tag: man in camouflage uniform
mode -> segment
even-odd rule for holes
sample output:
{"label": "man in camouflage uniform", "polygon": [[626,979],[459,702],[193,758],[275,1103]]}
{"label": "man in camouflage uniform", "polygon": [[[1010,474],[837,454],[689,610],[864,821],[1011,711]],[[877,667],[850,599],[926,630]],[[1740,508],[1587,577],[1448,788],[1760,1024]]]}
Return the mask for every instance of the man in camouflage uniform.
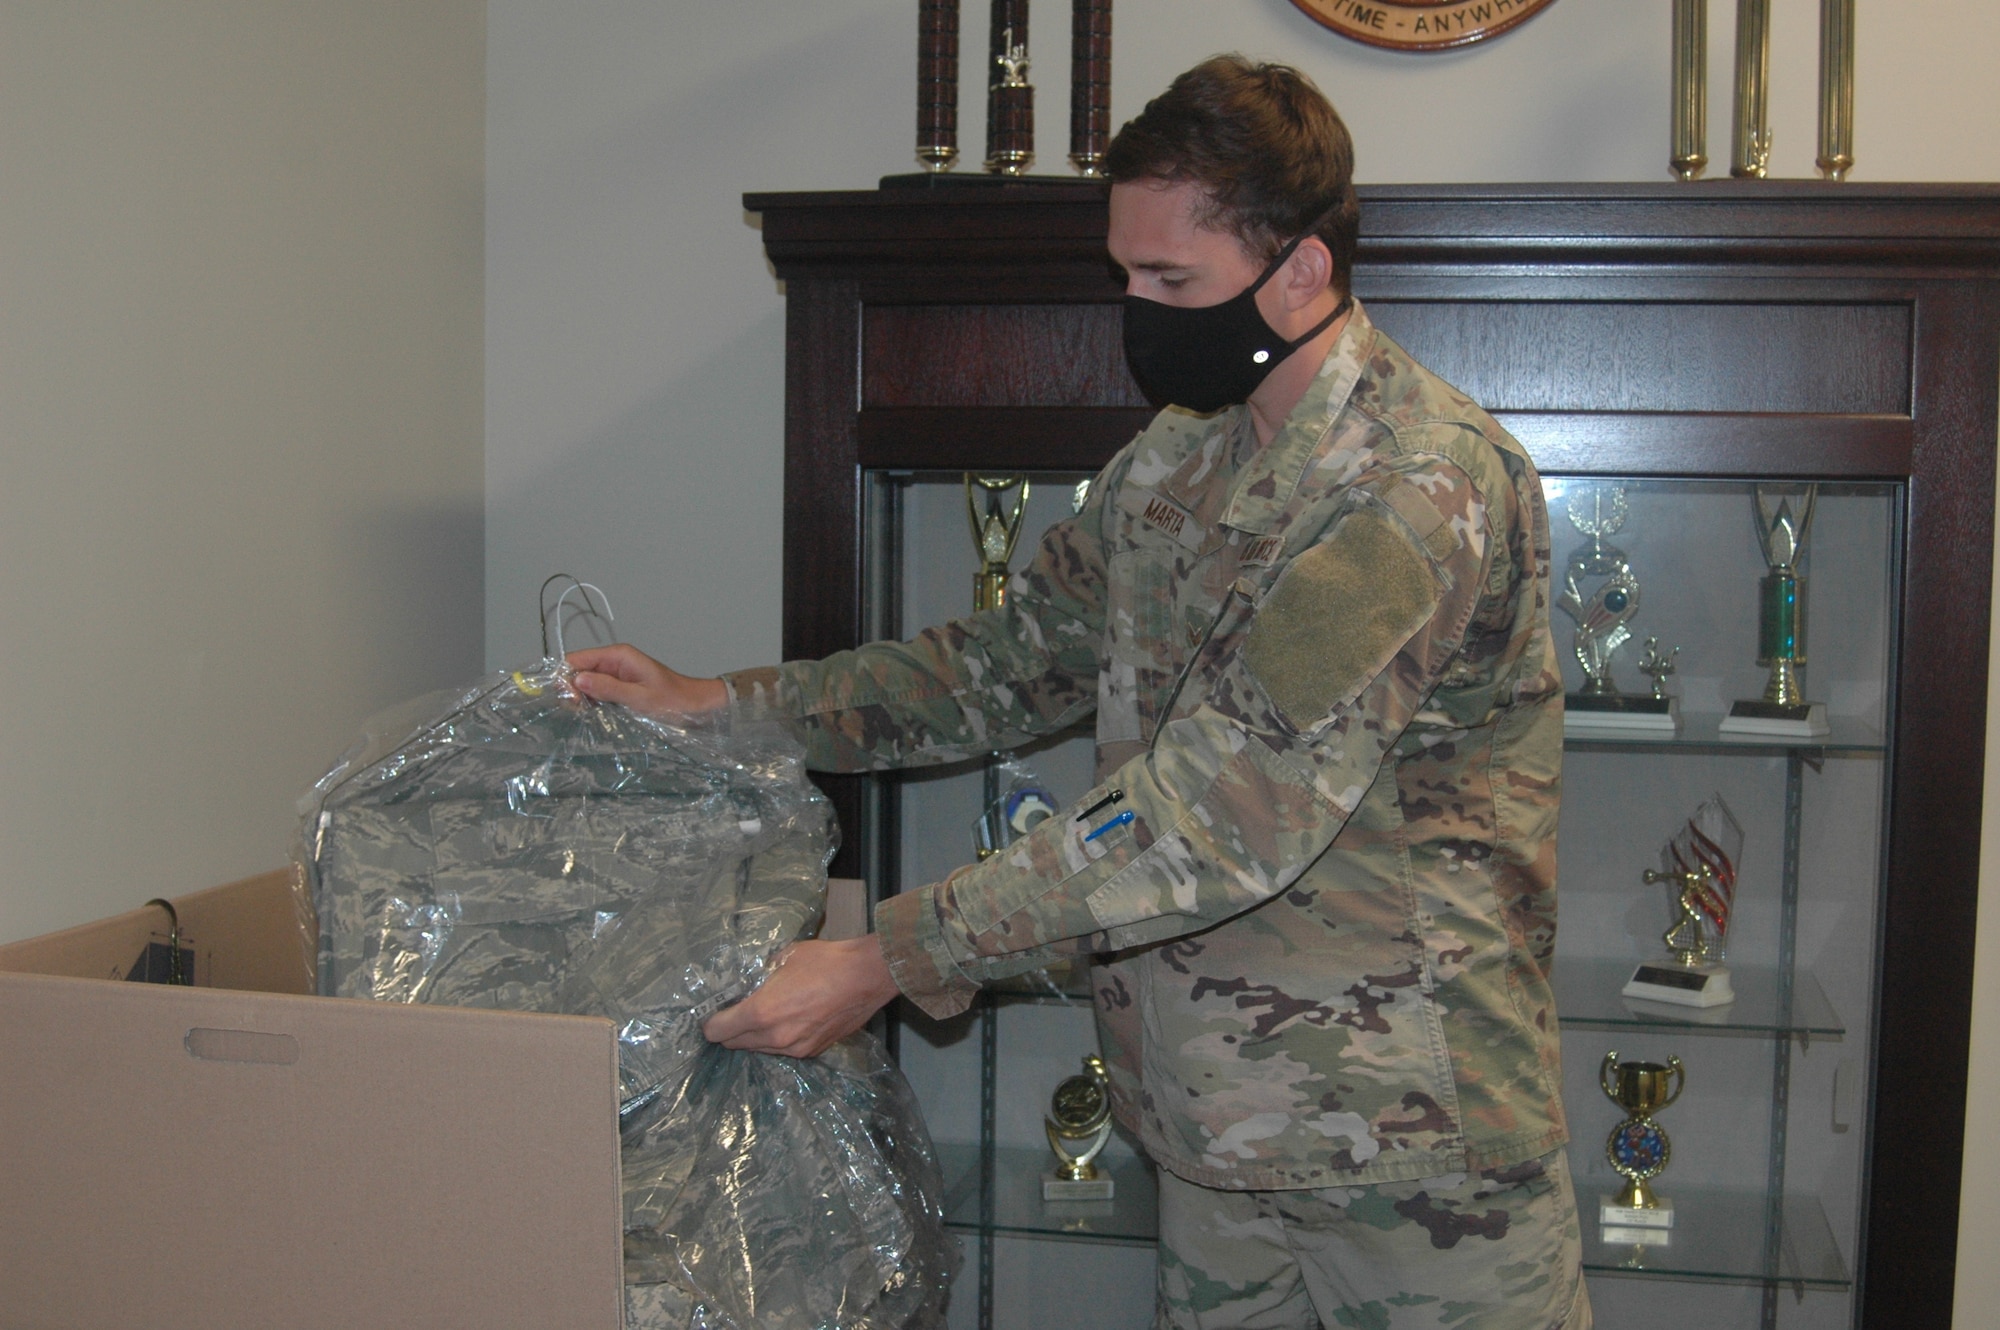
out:
{"label": "man in camouflage uniform", "polygon": [[[1097,786],[994,858],[881,904],[871,938],[801,946],[758,994],[710,1020],[709,1036],[735,1046],[809,1055],[900,993],[939,1018],[965,1010],[981,983],[1067,958],[1090,957],[1116,1112],[1161,1167],[1161,1326],[1588,1327],[1560,1098],[1558,1032],[1547,978],[1555,931],[1554,852],[1561,746],[1560,683],[1548,624],[1549,538],[1538,478],[1521,448],[1486,413],[1410,359],[1347,298],[1356,211],[1346,130],[1302,75],[1229,57],[1184,74],[1113,142],[1110,251],[1128,273],[1127,346],[1142,384],[1210,413],[1169,409],[1103,470],[1077,516],[1050,529],[1002,607],[896,642],[711,680],[689,680],[624,647],[577,654],[579,689],[605,699],[688,712],[721,705],[792,726],[816,767],[841,772],[971,758],[1097,717]],[[1228,317],[1268,333],[1231,389]]]}

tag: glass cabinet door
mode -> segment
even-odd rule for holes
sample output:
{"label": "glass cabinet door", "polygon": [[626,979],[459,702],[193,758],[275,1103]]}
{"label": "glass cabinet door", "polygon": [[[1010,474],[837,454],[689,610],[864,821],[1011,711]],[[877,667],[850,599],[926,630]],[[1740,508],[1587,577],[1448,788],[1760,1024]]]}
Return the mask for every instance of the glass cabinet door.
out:
{"label": "glass cabinet door", "polygon": [[[1902,488],[1884,483],[1764,486],[1764,511],[1796,526],[1808,492],[1813,514],[1794,564],[1802,692],[1824,715],[1824,734],[1729,733],[1724,721],[1739,700],[1762,700],[1773,669],[1759,663],[1760,612],[1771,567],[1757,534],[1758,486],[1750,481],[1546,477],[1558,605],[1550,618],[1567,692],[1671,700],[1628,731],[1579,706],[1570,712],[1559,850],[1560,920],[1556,972],[1573,1166],[1594,1303],[1601,1326],[1844,1326],[1850,1324],[1866,1150],[1877,918],[1882,891]],[[903,1006],[897,1047],[945,1162],[951,1223],[965,1241],[965,1268],[952,1302],[952,1325],[1149,1325],[1154,1224],[1152,1172],[1131,1141],[1115,1135],[1103,1156],[1117,1191],[1112,1201],[1044,1202],[1039,1184],[1055,1163],[1042,1128],[1051,1093],[1096,1047],[1087,987],[1062,972],[1012,980],[962,1017],[936,1023]],[[878,633],[904,636],[970,610],[978,562],[961,473],[882,472],[868,481],[868,612]],[[974,764],[896,775],[877,804],[885,890],[936,882],[972,857],[981,809],[1010,783],[1033,782],[1061,806],[1092,785],[1092,739],[1087,725],[1010,755],[1014,765]],[[1713,961],[1727,968],[1734,1000],[1700,1008],[1625,995],[1637,966],[1674,962],[1664,936],[1679,917],[1677,884],[1644,879],[1701,807],[1717,799],[1740,828],[1725,928],[1707,920]],[[1607,1224],[1602,1207],[1627,1185],[1607,1151],[1607,1137],[1633,1114],[1607,1096],[1601,1075],[1612,1052],[1620,1064],[1676,1065],[1677,1098],[1651,1115],[1671,1154],[1650,1185],[1673,1215],[1671,1228]],[[1070,513],[1080,474],[1034,473],[1013,567],[1025,564],[1042,529]],[[1051,1281],[1078,1294],[1050,1310]]]}
{"label": "glass cabinet door", "polygon": [[[1602,1325],[1863,1325],[1875,1330],[1950,1321],[1971,1025],[1991,593],[1995,427],[2000,401],[2000,186],[1719,182],[1696,189],[1662,184],[1367,186],[1353,285],[1379,329],[1495,415],[1552,481],[1624,488],[1624,523],[1614,535],[1639,592],[1624,625],[1633,638],[1599,670],[1624,692],[1651,692],[1639,665],[1648,637],[1679,723],[1660,738],[1645,706],[1573,738],[1561,825],[1559,981],[1572,1135]],[[973,568],[961,472],[1094,471],[1151,418],[1119,355],[1119,286],[1104,270],[1102,191],[1014,182],[1005,188],[746,195],[787,296],[785,653],[810,658],[965,610]],[[1000,1194],[1047,1156],[1036,1125],[1048,1093],[1088,1046],[1088,1012],[1023,995],[951,1032],[904,1039],[941,1140],[978,1156],[968,1233],[1014,1233]],[[1660,1012],[1625,997],[1627,982],[1677,920],[1656,872],[1662,845],[1718,794],[1743,831],[1734,923],[1726,940],[1734,1001]],[[1723,715],[1764,692],[1759,599],[1768,564],[1750,519],[1754,478],[1821,483],[1805,561],[1803,697],[1824,707],[1826,733],[1725,737]],[[977,1245],[1002,1265],[974,1262],[952,1311],[1010,1323],[1011,1284],[1080,1325],[1146,1317],[1145,1249],[1076,1219],[1083,1242],[1019,1236]],[[983,787],[940,775],[825,781],[848,833],[841,866],[883,891],[917,884],[964,860]],[[1679,1058],[1681,1096],[1621,1139],[1672,1156],[1653,1185],[1676,1205],[1670,1241],[1605,1243],[1596,1206],[1616,1186],[1605,1139],[1627,1117],[1598,1087],[1605,1054],[1623,1066]],[[1031,755],[1058,796],[1087,768],[1082,746]],[[1584,540],[1557,494],[1551,532],[1559,572]],[[1567,617],[1553,616],[1571,689],[1585,685]],[[1062,508],[1052,473],[1025,535]],[[1031,1208],[1019,1231],[1047,1232],[1051,1220]],[[1081,1273],[1056,1251],[1097,1253]]]}
{"label": "glass cabinet door", "polygon": [[[1736,482],[1545,478],[1560,606],[1551,617],[1570,693],[1597,685],[1672,698],[1671,724],[1622,734],[1579,705],[1568,712],[1559,858],[1560,919],[1555,980],[1564,1038],[1565,1099],[1593,1299],[1602,1325],[1848,1326],[1866,1153],[1877,920],[1884,884],[1884,824],[1893,723],[1889,712],[1902,490],[1892,485],[1766,485]],[[1721,951],[1735,1000],[1703,1008],[1625,995],[1637,966],[1688,955],[1689,936],[1664,937],[1683,918],[1669,845],[1708,800],[1721,799],[1742,831]],[[1607,1223],[1604,1207],[1627,1183],[1615,1170],[1607,1138],[1633,1115],[1605,1093],[1605,1058],[1615,1051],[1619,1061],[1679,1066],[1685,1090],[1655,1117],[1672,1153],[1651,1186],[1674,1210],[1670,1229]],[[1765,696],[1774,667],[1759,663],[1759,627],[1789,611],[1800,625],[1797,673],[1806,701],[1824,712],[1824,734],[1733,733],[1726,717]],[[1773,587],[1770,566],[1811,500],[1795,588]],[[1600,644],[1620,626],[1630,638],[1604,660]],[[1768,535],[1778,523],[1774,551],[1758,541],[1760,510]],[[1615,615],[1592,595],[1612,581]],[[1796,590],[1788,605],[1764,606],[1772,593]]]}
{"label": "glass cabinet door", "polygon": [[[1115,1132],[1097,1161],[1114,1183],[1111,1200],[1044,1201],[1040,1185],[1056,1162],[1042,1126],[1052,1092],[1098,1048],[1086,978],[1060,970],[1020,977],[991,989],[965,1016],[941,1022],[899,1003],[898,1058],[924,1110],[946,1174],[948,1220],[961,1238],[964,1264],[948,1310],[952,1330],[988,1325],[1038,1330],[1141,1330],[1152,1324],[1155,1220],[1152,1170],[1133,1141]],[[866,600],[882,632],[902,637],[970,611],[980,561],[973,545],[963,473],[876,474],[870,482],[871,577]],[[895,775],[887,839],[895,885],[903,890],[939,880],[975,856],[975,821],[1008,781],[1031,780],[1062,806],[1093,786],[1094,744],[1089,723],[1015,753],[1004,772],[989,762]],[[1013,568],[1026,565],[1043,530],[1071,513],[1082,473],[1033,473]]]}

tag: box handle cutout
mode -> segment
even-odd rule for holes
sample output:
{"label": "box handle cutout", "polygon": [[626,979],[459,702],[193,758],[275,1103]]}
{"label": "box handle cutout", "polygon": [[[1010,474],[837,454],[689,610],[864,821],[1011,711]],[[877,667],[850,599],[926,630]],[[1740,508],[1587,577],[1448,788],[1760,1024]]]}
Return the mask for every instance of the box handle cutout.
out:
{"label": "box handle cutout", "polygon": [[183,1042],[189,1054],[203,1060],[278,1065],[293,1065],[299,1060],[299,1047],[296,1039],[289,1035],[240,1030],[197,1027],[189,1030]]}

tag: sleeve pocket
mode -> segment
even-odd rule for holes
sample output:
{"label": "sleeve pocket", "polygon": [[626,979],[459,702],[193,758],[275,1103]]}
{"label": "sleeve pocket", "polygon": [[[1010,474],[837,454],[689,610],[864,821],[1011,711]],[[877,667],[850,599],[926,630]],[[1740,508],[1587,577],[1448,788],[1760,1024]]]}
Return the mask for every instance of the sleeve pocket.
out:
{"label": "sleeve pocket", "polygon": [[1308,733],[1354,700],[1438,610],[1442,592],[1438,573],[1403,523],[1377,507],[1360,507],[1343,517],[1323,540],[1294,559],[1265,597],[1243,645],[1243,662],[1286,726],[1295,733]]}

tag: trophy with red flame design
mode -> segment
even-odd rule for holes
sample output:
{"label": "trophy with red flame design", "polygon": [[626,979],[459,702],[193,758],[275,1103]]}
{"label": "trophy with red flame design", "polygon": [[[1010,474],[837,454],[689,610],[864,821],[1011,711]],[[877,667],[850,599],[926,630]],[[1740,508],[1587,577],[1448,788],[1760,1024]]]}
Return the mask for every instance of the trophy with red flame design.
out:
{"label": "trophy with red flame design", "polygon": [[1744,833],[1719,794],[1704,802],[1661,852],[1661,868],[1644,872],[1646,883],[1666,883],[1673,891],[1674,919],[1661,938],[1672,959],[1641,964],[1622,991],[1626,997],[1698,1007],[1711,1007],[1733,1001],[1734,995],[1725,961],[1725,943],[1731,920]]}

